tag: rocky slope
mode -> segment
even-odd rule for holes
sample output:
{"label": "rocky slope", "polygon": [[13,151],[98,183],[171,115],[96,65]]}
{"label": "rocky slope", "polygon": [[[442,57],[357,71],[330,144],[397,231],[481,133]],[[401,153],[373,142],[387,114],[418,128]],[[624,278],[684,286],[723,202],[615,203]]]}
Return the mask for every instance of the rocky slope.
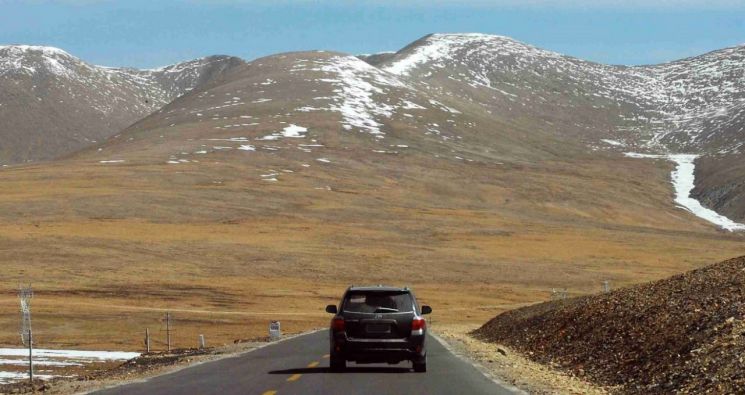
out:
{"label": "rocky slope", "polygon": [[601,384],[614,387],[624,393],[739,393],[745,384],[745,258],[740,257],[652,283],[616,290],[606,294],[554,301],[506,312],[496,317],[474,332],[479,338],[508,345],[523,352],[536,361],[557,366],[579,375],[585,375]]}
{"label": "rocky slope", "polygon": [[0,164],[7,164],[52,159],[103,140],[194,88],[218,78],[230,69],[243,63],[237,58],[222,56],[203,58],[158,69],[146,70],[101,67],[89,64],[55,47],[18,46],[0,46]]}

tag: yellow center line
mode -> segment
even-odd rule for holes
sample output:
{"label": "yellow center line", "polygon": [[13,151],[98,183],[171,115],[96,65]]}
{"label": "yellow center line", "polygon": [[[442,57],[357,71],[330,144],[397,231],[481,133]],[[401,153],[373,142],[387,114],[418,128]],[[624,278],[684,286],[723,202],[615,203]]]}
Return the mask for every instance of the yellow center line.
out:
{"label": "yellow center line", "polygon": [[321,357],[325,359],[326,359],[330,358],[330,354],[326,354]]}
{"label": "yellow center line", "polygon": [[270,390],[265,392],[261,395],[276,395],[277,391],[273,390]]}
{"label": "yellow center line", "polygon": [[287,381],[289,382],[293,382],[298,380],[302,375],[300,374],[294,374],[288,378]]}
{"label": "yellow center line", "polygon": [[315,367],[319,365],[319,362],[318,361],[314,361],[307,365],[307,367],[311,368]]}

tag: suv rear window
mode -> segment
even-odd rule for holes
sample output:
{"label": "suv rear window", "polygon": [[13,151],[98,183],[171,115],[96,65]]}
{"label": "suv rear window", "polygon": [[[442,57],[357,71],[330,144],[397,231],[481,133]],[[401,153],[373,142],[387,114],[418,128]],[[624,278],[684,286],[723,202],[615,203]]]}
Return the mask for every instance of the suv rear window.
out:
{"label": "suv rear window", "polygon": [[352,291],[347,294],[343,304],[343,310],[347,312],[360,313],[381,313],[410,312],[414,311],[413,301],[410,293],[403,291]]}

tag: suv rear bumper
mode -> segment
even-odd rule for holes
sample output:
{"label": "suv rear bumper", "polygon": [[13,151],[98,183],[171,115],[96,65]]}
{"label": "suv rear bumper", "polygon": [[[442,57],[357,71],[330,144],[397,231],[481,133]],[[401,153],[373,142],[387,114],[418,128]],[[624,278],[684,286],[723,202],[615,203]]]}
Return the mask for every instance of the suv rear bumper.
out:
{"label": "suv rear bumper", "polygon": [[331,352],[336,355],[343,356],[345,360],[360,363],[379,363],[383,362],[396,363],[406,360],[417,361],[423,359],[426,354],[424,335],[414,335],[410,337],[401,339],[373,339],[348,337],[345,333],[339,333],[335,335],[331,333]]}

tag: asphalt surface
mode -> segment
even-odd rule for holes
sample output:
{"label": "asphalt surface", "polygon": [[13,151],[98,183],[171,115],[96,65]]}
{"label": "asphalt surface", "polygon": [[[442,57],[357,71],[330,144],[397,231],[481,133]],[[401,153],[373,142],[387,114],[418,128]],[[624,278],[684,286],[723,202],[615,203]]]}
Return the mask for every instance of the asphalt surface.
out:
{"label": "asphalt surface", "polygon": [[218,394],[222,395],[239,394],[283,395],[288,394],[483,394],[497,395],[514,393],[492,381],[471,365],[455,356],[430,335],[427,340],[428,368],[427,373],[414,373],[408,361],[397,365],[377,364],[357,365],[349,362],[346,372],[335,373],[329,370],[328,347],[328,332],[320,331],[290,339],[237,356],[186,368],[173,373],[156,377],[143,382],[135,383],[99,391],[94,394]]}

